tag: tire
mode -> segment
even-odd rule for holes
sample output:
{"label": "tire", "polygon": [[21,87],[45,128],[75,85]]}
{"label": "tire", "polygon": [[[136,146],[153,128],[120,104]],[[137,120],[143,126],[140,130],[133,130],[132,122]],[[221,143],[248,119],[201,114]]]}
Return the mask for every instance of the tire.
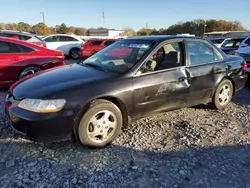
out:
{"label": "tire", "polygon": [[43,69],[41,69],[37,67],[28,67],[24,68],[21,72],[18,77],[18,81],[19,80],[23,78],[24,78],[24,77],[37,72],[41,71]]}
{"label": "tire", "polygon": [[116,105],[109,101],[105,100],[97,100],[89,107],[82,117],[79,124],[75,128],[75,135],[79,142],[83,145],[92,148],[97,148],[104,147],[114,141],[116,137],[120,134],[122,126],[123,119],[122,114],[120,110]]}
{"label": "tire", "polygon": [[230,102],[232,98],[234,89],[233,85],[231,81],[227,79],[223,79],[221,83],[218,85],[212,100],[212,106],[216,109],[220,110],[226,108]]}
{"label": "tire", "polygon": [[80,57],[80,49],[76,48],[72,48],[69,52],[69,56],[73,59],[79,59]]}

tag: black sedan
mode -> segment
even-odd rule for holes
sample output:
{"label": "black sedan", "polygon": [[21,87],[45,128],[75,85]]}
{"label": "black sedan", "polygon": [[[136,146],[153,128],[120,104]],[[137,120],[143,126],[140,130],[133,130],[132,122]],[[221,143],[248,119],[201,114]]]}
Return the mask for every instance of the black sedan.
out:
{"label": "black sedan", "polygon": [[112,142],[118,135],[122,128],[127,128],[134,120],[161,112],[193,106],[200,104],[209,104],[218,109],[226,108],[237,91],[244,87],[247,79],[246,70],[246,63],[241,57],[233,56],[228,56],[213,44],[205,39],[195,37],[171,36],[149,36],[147,37],[135,37],[118,41],[83,61],[78,63],[37,73],[26,77],[11,86],[5,101],[6,113],[13,128],[20,133],[35,141],[55,141],[76,138],[84,145],[92,147],[102,147]]}

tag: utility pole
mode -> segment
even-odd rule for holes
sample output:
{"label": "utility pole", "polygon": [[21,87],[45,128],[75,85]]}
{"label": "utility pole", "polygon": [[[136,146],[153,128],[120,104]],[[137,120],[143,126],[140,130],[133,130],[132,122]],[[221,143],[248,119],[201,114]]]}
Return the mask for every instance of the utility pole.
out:
{"label": "utility pole", "polygon": [[45,19],[44,12],[41,12],[43,21],[44,25],[45,23]]}
{"label": "utility pole", "polygon": [[104,29],[105,27],[105,16],[104,11],[103,9],[102,15],[103,27]]}
{"label": "utility pole", "polygon": [[203,36],[204,36],[206,32],[206,28],[207,24],[206,25],[206,21],[205,19],[204,26],[204,32]]}
{"label": "utility pole", "polygon": [[45,35],[45,19],[44,12],[41,12],[44,25],[43,32]]}

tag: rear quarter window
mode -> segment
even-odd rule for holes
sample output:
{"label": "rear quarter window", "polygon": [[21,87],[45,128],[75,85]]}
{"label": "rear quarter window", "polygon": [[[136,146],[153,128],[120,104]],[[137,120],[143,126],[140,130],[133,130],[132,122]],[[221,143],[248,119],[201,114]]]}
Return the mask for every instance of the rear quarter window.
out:
{"label": "rear quarter window", "polygon": [[21,52],[25,53],[29,53],[34,51],[34,49],[23,45],[16,44],[17,46],[21,51]]}

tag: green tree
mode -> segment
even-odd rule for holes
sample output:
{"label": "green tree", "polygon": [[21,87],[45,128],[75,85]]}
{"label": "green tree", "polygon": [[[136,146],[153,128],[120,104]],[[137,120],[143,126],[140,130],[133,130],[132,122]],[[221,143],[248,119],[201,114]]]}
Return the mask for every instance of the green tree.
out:
{"label": "green tree", "polygon": [[151,35],[154,30],[152,29],[147,28],[144,28],[140,29],[137,33],[137,35],[141,36],[146,35]]}
{"label": "green tree", "polygon": [[74,26],[70,26],[69,28],[68,26],[68,32],[71,33],[75,33],[75,27]]}
{"label": "green tree", "polygon": [[67,24],[62,23],[59,27],[58,29],[58,33],[63,34],[64,34],[68,33],[68,29],[66,25]]}
{"label": "green tree", "polygon": [[123,32],[123,33],[120,34],[120,36],[135,36],[138,34],[131,28],[125,28]]}
{"label": "green tree", "polygon": [[41,22],[37,24],[32,27],[32,31],[36,32],[38,35],[45,35],[53,33],[52,32],[50,28],[45,24]]}
{"label": "green tree", "polygon": [[20,22],[19,22],[16,27],[17,30],[20,31],[31,31],[31,27],[28,23]]}
{"label": "green tree", "polygon": [[85,28],[75,28],[75,34],[78,35],[82,36],[86,35],[87,31]]}

